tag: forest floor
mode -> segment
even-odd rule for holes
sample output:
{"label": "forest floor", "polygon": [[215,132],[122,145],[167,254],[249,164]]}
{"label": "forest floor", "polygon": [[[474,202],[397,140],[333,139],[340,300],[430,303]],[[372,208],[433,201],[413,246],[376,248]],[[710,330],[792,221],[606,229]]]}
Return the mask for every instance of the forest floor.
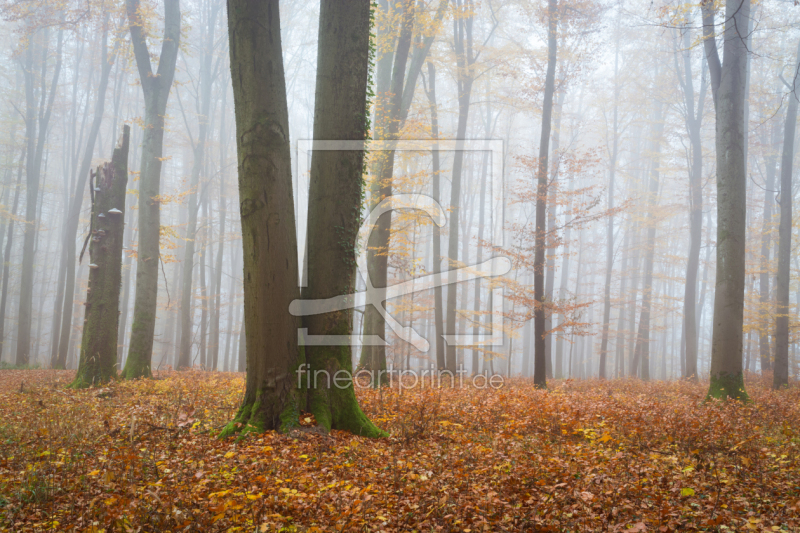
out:
{"label": "forest floor", "polygon": [[[749,375],[746,384],[752,403],[703,402],[707,385],[686,382],[594,381],[553,381],[548,391],[536,390],[528,380],[509,380],[502,389],[435,388],[360,390],[358,395],[365,412],[392,436],[374,441],[334,430],[329,436],[312,431],[283,435],[272,432],[239,440],[215,438],[214,433],[233,417],[243,391],[243,375],[195,371],[161,373],[159,379],[116,383],[104,388],[75,391],[64,389],[74,373],[48,370],[0,370],[0,531],[445,531],[800,531],[800,386],[773,393],[766,378]],[[301,422],[312,427],[315,420],[304,414]]]}

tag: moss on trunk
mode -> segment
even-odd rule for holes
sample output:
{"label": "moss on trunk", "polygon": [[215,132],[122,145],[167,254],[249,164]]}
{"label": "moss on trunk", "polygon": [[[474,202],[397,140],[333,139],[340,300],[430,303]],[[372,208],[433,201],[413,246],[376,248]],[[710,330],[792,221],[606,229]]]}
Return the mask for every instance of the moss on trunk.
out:
{"label": "moss on trunk", "polygon": [[130,127],[125,125],[121,142],[114,152],[112,161],[98,168],[94,177],[95,183],[90,183],[92,200],[90,245],[89,250],[90,269],[85,310],[85,317],[79,365],[76,377],[69,387],[81,388],[106,382],[116,377],[116,356],[117,350],[123,238],[124,232],[124,211],[128,177],[127,164]]}
{"label": "moss on trunk", "polygon": [[733,374],[722,373],[715,376],[711,376],[708,394],[706,399],[732,399],[739,400],[743,402],[749,402],[749,397],[745,390],[743,377],[743,373]]}

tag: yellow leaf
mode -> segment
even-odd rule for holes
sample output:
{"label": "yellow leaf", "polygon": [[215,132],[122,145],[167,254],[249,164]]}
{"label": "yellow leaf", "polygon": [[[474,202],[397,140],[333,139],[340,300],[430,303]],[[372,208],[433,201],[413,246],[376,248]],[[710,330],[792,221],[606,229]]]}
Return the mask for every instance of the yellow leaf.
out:
{"label": "yellow leaf", "polygon": [[688,497],[686,496],[691,496],[695,495],[695,493],[694,489],[690,488],[685,488],[681,489],[681,496]]}
{"label": "yellow leaf", "polygon": [[263,493],[258,493],[260,494],[252,495],[247,495],[247,498],[250,500],[255,500],[261,498],[263,495]]}
{"label": "yellow leaf", "polygon": [[100,471],[98,470],[94,470],[87,474],[91,476],[95,476],[99,475]]}
{"label": "yellow leaf", "polygon": [[228,452],[223,456],[226,458],[230,458],[234,456],[235,454],[235,453],[231,451],[232,452]]}
{"label": "yellow leaf", "polygon": [[599,442],[604,443],[610,440],[612,440],[612,437],[607,433],[606,433],[599,439]]}

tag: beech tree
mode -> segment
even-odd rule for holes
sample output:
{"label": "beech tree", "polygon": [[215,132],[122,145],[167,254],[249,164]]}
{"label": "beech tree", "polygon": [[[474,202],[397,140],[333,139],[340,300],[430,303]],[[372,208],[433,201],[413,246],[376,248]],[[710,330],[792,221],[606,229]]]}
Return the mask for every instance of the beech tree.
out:
{"label": "beech tree", "polygon": [[743,378],[742,355],[745,270],[746,208],[745,129],[745,93],[748,51],[746,30],[749,26],[750,0],[726,0],[723,27],[723,59],[720,60],[715,38],[715,6],[711,0],[702,0],[704,46],[716,112],[717,238],[716,284],[714,300],[709,397],[748,400]]}
{"label": "beech tree", "polygon": [[122,374],[127,379],[150,376],[156,318],[160,248],[160,188],[166,108],[174,76],[180,40],[180,11],[179,0],[165,0],[164,32],[157,71],[153,72],[145,27],[140,10],[140,0],[126,0],[126,5],[132,43],[145,103],[139,186],[138,229],[139,234],[135,300],[129,352]]}
{"label": "beech tree", "polygon": [[[245,300],[245,328],[247,371],[245,396],[235,420],[222,433],[271,429],[288,430],[297,425],[299,410],[308,407],[324,429],[341,428],[366,436],[383,435],[363,414],[356,403],[352,382],[341,388],[333,378],[339,370],[351,371],[351,348],[339,346],[298,346],[298,320],[288,310],[299,295],[297,257],[286,104],[278,1],[231,0],[228,5],[231,64],[234,86],[244,258]],[[363,150],[335,152],[313,151],[308,220],[308,285],[302,296],[316,299],[351,293],[355,287],[355,247],[364,189]],[[347,140],[365,141],[367,133],[366,107],[370,46],[370,1],[345,2],[323,0],[320,14],[317,83],[314,119],[314,138],[321,141],[334,134]],[[351,314],[342,311],[306,318],[310,334],[352,335]],[[312,371],[327,371],[327,383],[314,382],[309,388],[301,374],[307,359]]]}

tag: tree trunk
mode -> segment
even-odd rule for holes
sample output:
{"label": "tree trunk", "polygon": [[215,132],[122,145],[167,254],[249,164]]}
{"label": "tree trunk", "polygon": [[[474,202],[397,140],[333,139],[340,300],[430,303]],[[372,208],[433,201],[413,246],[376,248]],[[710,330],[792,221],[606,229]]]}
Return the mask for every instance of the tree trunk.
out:
{"label": "tree trunk", "polygon": [[714,7],[711,0],[702,1],[704,42],[716,112],[717,202],[717,242],[716,285],[712,337],[709,397],[748,399],[743,380],[742,357],[746,229],[745,109],[745,92],[748,52],[742,31],[747,28],[750,14],[750,0],[727,0],[725,9],[723,47],[724,63],[720,62],[714,35]]}
{"label": "tree trunk", "polygon": [[241,430],[289,429],[297,423],[301,400],[296,387],[298,366],[302,363],[298,349],[298,328],[300,321],[288,312],[290,303],[299,297],[296,230],[292,186],[288,114],[281,40],[278,0],[229,0],[227,5],[231,68],[235,111],[243,253],[244,305],[247,369],[245,393],[242,404],[235,418],[221,434],[225,435]]}
{"label": "tree trunk", "polygon": [[[684,117],[691,148],[691,161],[689,173],[689,206],[690,242],[684,292],[683,348],[685,355],[681,360],[682,376],[696,381],[698,377],[697,361],[698,345],[697,318],[696,306],[699,259],[702,237],[702,147],[701,130],[705,98],[707,87],[706,77],[701,73],[701,84],[696,113],[693,78],[691,63],[691,41],[687,22],[682,34],[683,52],[683,85],[685,105],[685,113]],[[676,58],[676,71],[680,74]]]}
{"label": "tree trunk", "polygon": [[[364,150],[336,151],[317,150],[312,153],[308,213],[308,284],[303,290],[303,299],[322,300],[355,292],[355,255],[364,189]],[[336,0],[323,0],[321,4],[313,139],[318,140],[335,139],[364,141],[368,134],[368,124],[365,120],[370,60],[370,0],[343,2]],[[319,424],[326,429],[344,429],[359,435],[374,437],[386,435],[370,422],[358,406],[352,381],[352,351],[349,343],[338,346],[306,345],[305,352],[313,379],[308,390],[308,406]],[[339,335],[352,337],[352,311],[341,310],[335,312],[306,316],[302,322],[310,335]],[[339,372],[346,373],[346,385],[333,378]],[[324,372],[325,379],[317,380],[317,372]]]}
{"label": "tree trunk", "polygon": [[797,76],[800,71],[800,43],[798,43],[797,66],[793,74],[786,119],[781,169],[780,219],[779,232],[777,288],[776,349],[775,364],[773,378],[773,388],[777,389],[788,385],[789,371],[789,307],[792,216],[792,174],[795,136],[798,108]]}
{"label": "tree trunk", "polygon": [[[445,363],[444,325],[441,279],[441,232],[438,224],[433,224],[433,273],[435,277],[434,298],[434,319],[436,360],[438,369],[444,369]],[[432,155],[432,195],[435,202],[440,203],[441,199],[440,190],[440,155],[438,149],[438,108],[436,98],[436,72],[433,62],[427,62],[429,85],[425,89],[429,102],[431,118],[431,135],[433,140]],[[475,355],[473,355],[473,365],[475,360]],[[481,253],[479,248],[479,257]]]}
{"label": "tree trunk", "polygon": [[165,0],[164,34],[157,73],[153,73],[143,24],[140,19],[139,8],[140,0],[126,0],[127,13],[130,24],[131,39],[145,101],[145,109],[139,187],[138,227],[139,235],[135,299],[129,353],[122,376],[127,379],[151,376],[151,366],[157,307],[160,223],[160,188],[163,147],[164,127],[167,103],[174,76],[180,38],[180,13],[179,0]]}
{"label": "tree trunk", "polygon": [[129,146],[130,127],[125,124],[120,145],[114,151],[111,162],[97,168],[93,186],[90,230],[91,238],[89,249],[90,270],[81,350],[78,370],[75,380],[69,385],[73,388],[81,388],[104,383],[116,377],[116,361],[119,315],[120,286],[122,279],[122,254],[124,231],[124,214],[128,175],[127,163]]}
{"label": "tree trunk", "polygon": [[535,253],[533,270],[534,282],[534,385],[539,388],[546,388],[545,328],[546,300],[544,289],[547,203],[548,185],[547,181],[549,148],[555,79],[555,72],[557,56],[557,0],[548,0],[548,59],[543,106],[537,178]]}

